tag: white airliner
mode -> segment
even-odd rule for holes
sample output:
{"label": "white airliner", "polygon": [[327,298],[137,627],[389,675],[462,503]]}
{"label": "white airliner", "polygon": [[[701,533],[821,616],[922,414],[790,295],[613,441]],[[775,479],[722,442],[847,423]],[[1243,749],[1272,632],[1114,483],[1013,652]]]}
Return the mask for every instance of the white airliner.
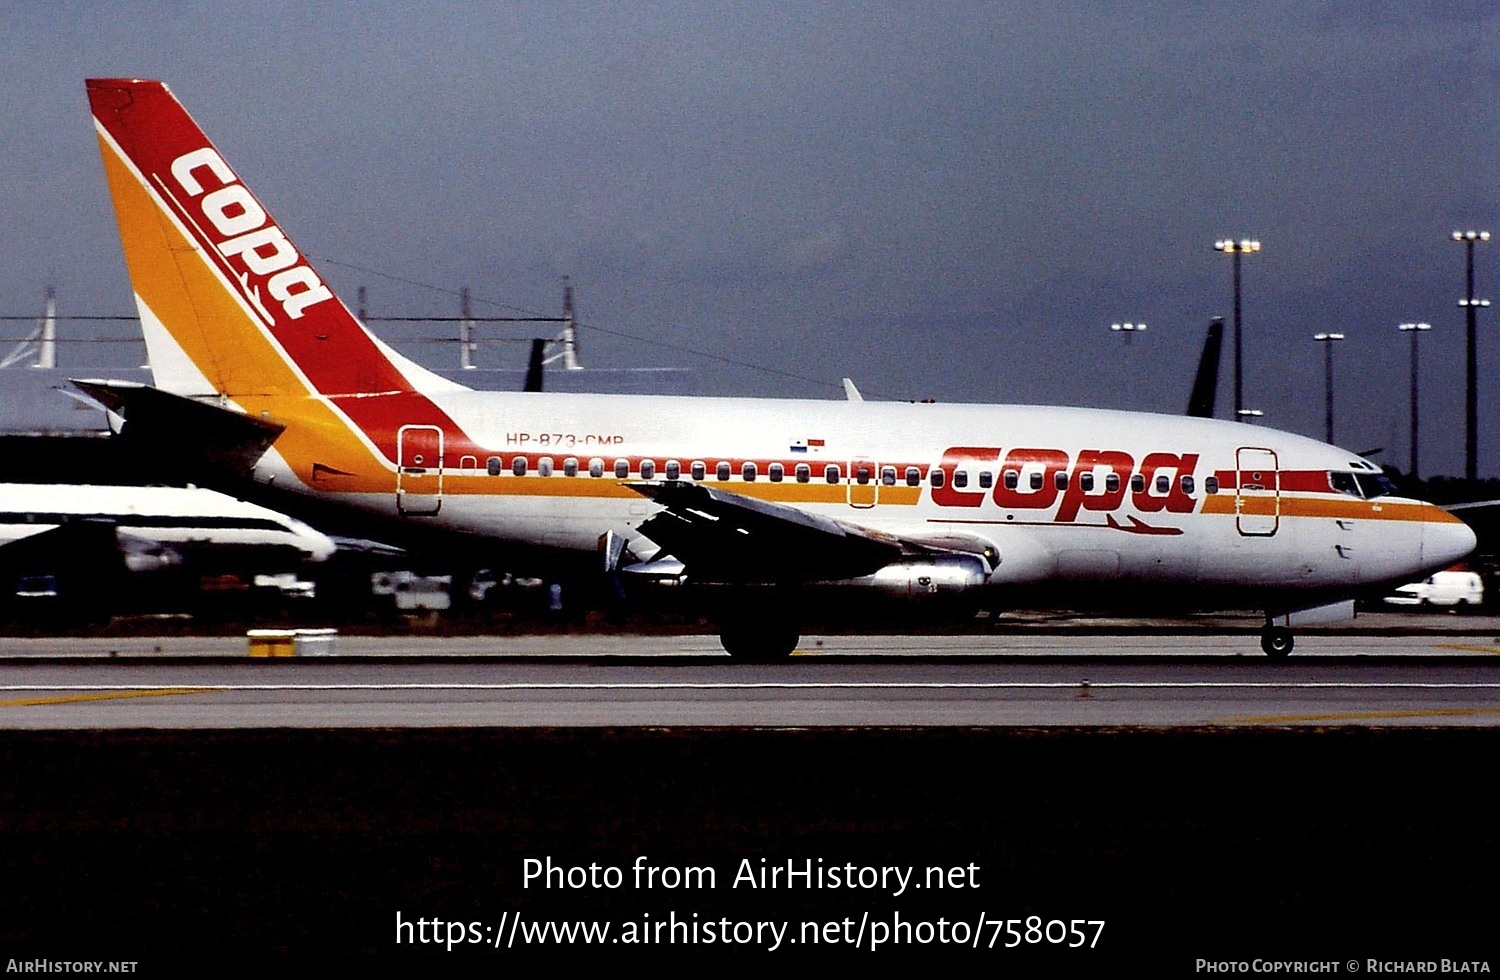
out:
{"label": "white airliner", "polygon": [[1264,609],[1263,649],[1276,656],[1290,652],[1293,624],[1352,613],[1352,595],[1447,566],[1472,550],[1476,537],[1460,520],[1427,503],[1400,497],[1378,469],[1351,452],[1295,435],[1210,419],[1046,407],[479,392],[445,380],[394,352],[359,324],[163,84],[153,80],[90,80],[87,86],[156,387],[97,381],[80,384],[124,419],[124,432],[178,427],[177,452],[206,442],[217,463],[241,466],[259,482],[419,524],[526,546],[596,554],[604,571],[725,584],[740,600],[727,604],[720,636],[728,653],[747,660],[785,656],[800,638],[796,610],[803,587],[833,584],[883,597],[985,590],[988,597],[1072,607],[1103,593],[1139,606]]}
{"label": "white airliner", "polygon": [[272,510],[203,488],[0,484],[0,568],[20,574],[52,574],[67,566],[109,567],[117,558],[128,572],[151,572],[185,565],[207,572],[284,570],[305,562],[322,562],[337,550],[333,540],[308,525]]}

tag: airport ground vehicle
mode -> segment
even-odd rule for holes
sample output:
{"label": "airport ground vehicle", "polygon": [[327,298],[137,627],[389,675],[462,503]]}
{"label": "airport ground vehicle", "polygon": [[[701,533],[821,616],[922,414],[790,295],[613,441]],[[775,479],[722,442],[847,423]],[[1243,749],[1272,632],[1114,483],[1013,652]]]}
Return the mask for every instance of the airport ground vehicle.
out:
{"label": "airport ground vehicle", "polygon": [[1476,608],[1482,604],[1484,599],[1484,588],[1481,576],[1474,571],[1446,570],[1434,573],[1421,581],[1401,586],[1383,598],[1383,602],[1397,606],[1441,607],[1457,609]]}
{"label": "airport ground vehicle", "polygon": [[1253,608],[1267,614],[1261,645],[1272,656],[1289,653],[1295,624],[1352,614],[1355,594],[1447,566],[1472,550],[1475,535],[1456,517],[1424,502],[1400,497],[1378,468],[1352,453],[1293,434],[1209,419],[1053,407],[479,392],[446,380],[392,351],[357,321],[163,84],[146,80],[104,79],[87,83],[90,101],[156,386],[94,380],[79,384],[124,421],[121,429],[168,457],[237,472],[264,487],[358,510],[417,532],[458,532],[498,548],[564,553],[623,583],[636,579],[717,583],[731,599],[720,606],[721,638],[728,652],[745,660],[787,656],[799,641],[798,608],[820,589],[854,590],[879,601],[914,601],[983,591],[1013,605],[1127,603],[1132,609]]}

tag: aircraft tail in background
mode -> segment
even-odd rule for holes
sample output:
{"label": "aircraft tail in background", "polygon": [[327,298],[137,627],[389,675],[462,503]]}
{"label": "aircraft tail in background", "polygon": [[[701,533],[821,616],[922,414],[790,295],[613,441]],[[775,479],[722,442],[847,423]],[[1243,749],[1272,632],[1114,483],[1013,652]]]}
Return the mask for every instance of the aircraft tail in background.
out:
{"label": "aircraft tail in background", "polygon": [[1210,322],[1186,413],[1189,417],[1214,418],[1219,367],[1221,356],[1223,329],[1222,319],[1216,317]]}

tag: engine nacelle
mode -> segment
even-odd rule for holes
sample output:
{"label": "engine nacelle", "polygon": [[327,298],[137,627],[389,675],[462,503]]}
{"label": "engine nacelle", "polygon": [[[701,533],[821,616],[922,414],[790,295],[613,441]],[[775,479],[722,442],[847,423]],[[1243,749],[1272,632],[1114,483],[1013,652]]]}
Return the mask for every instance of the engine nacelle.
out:
{"label": "engine nacelle", "polygon": [[132,573],[157,573],[178,568],[184,564],[184,557],[179,551],[163,543],[129,534],[122,531],[116,531],[116,537],[122,560],[126,569]]}
{"label": "engine nacelle", "polygon": [[871,588],[894,597],[917,599],[962,593],[982,586],[987,582],[990,571],[984,560],[976,555],[950,554],[916,560],[902,560],[886,566],[870,575],[840,583],[858,587]]}

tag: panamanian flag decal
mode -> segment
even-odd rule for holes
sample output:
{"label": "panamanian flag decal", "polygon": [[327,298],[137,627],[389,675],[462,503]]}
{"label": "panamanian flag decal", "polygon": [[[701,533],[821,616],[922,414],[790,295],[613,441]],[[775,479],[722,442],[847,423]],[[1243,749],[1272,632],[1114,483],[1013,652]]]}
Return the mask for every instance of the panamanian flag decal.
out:
{"label": "panamanian flag decal", "polygon": [[807,453],[810,449],[822,449],[825,445],[825,440],[821,439],[807,439],[805,440],[798,440],[790,445],[789,451],[793,453]]}

